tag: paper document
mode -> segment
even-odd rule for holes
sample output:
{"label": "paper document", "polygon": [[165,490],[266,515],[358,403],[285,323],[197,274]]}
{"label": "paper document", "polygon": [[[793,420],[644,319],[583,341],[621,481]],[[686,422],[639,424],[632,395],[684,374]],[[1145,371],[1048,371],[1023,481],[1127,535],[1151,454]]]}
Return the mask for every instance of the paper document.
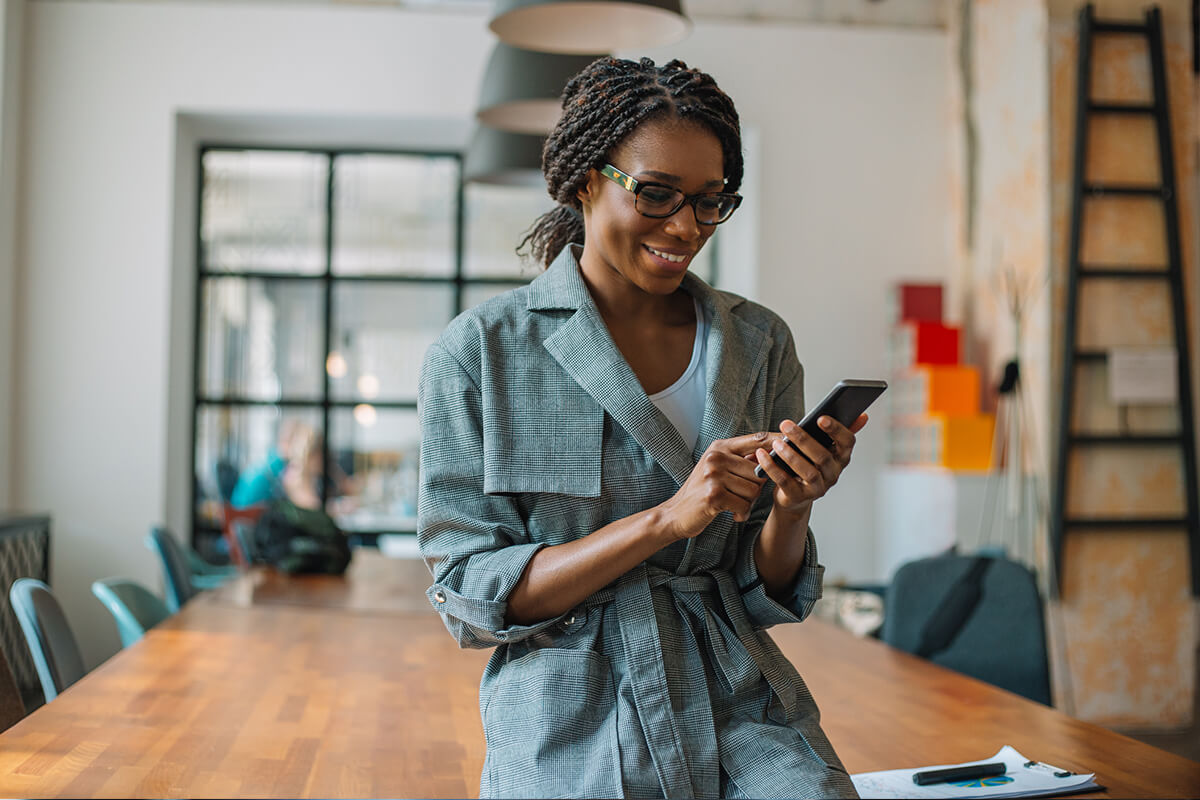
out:
{"label": "paper document", "polygon": [[[1067,794],[1100,789],[1094,780],[1095,773],[1082,774],[1070,773],[1053,766],[1032,761],[1009,746],[1005,746],[992,757],[977,761],[855,774],[850,777],[862,798],[938,798],[945,800],[956,798],[989,798],[1030,797],[1054,794]],[[983,764],[1002,761],[1006,767],[1005,774],[986,778],[918,786],[913,781],[914,773],[935,769]]]}

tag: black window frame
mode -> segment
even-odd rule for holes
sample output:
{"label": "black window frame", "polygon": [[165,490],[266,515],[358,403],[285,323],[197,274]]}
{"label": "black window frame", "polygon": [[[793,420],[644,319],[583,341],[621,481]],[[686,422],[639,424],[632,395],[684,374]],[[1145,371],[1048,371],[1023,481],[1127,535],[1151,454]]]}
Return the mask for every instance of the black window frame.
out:
{"label": "black window frame", "polygon": [[[330,422],[333,411],[355,408],[362,399],[333,399],[330,375],[321,362],[322,388],[320,401],[284,397],[273,400],[259,400],[231,395],[209,396],[201,394],[202,344],[204,323],[204,282],[230,278],[249,280],[292,281],[321,285],[324,301],[323,357],[328,358],[333,337],[334,293],[337,285],[364,284],[453,286],[454,303],[452,317],[462,312],[464,293],[469,286],[513,286],[528,282],[533,276],[514,273],[510,276],[466,276],[463,271],[465,258],[465,186],[462,153],[457,151],[368,148],[341,148],[262,145],[216,142],[199,144],[196,155],[197,182],[194,251],[194,317],[192,351],[191,434],[189,453],[189,539],[195,548],[211,556],[211,545],[202,538],[220,539],[221,531],[201,524],[197,507],[197,440],[201,411],[214,408],[247,409],[257,407],[264,408],[320,410],[325,479],[320,488],[324,504],[330,469]],[[323,271],[318,273],[242,270],[209,270],[206,265],[203,237],[205,177],[204,158],[210,152],[290,152],[326,156],[324,208]],[[456,163],[458,177],[454,192],[454,236],[453,275],[443,277],[387,273],[360,275],[337,274],[332,270],[335,222],[335,163],[339,157],[363,155],[450,159]],[[370,400],[371,405],[381,410],[417,410],[416,397],[409,400]],[[412,530],[375,530],[354,533],[354,538],[361,544],[374,544],[381,534],[416,532]]]}

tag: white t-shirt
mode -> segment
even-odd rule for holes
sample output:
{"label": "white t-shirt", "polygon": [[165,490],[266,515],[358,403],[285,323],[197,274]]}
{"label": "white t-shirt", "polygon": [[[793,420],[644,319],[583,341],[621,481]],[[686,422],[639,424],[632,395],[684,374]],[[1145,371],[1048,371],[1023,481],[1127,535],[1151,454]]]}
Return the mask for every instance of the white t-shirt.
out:
{"label": "white t-shirt", "polygon": [[693,297],[696,319],[696,337],[690,362],[682,376],[666,389],[649,396],[654,405],[673,423],[688,446],[694,449],[697,442],[706,402],[707,372],[705,358],[710,323],[700,302]]}

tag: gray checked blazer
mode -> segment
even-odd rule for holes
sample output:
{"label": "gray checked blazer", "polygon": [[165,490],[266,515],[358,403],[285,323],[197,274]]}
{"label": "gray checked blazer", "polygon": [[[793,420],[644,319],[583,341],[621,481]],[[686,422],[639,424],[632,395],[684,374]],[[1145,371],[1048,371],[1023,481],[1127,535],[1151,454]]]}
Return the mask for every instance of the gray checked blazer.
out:
{"label": "gray checked blazer", "polygon": [[462,647],[495,648],[481,681],[480,705],[487,746],[481,797],[854,797],[853,785],[819,725],[819,712],[802,679],[764,630],[775,624],[802,621],[820,595],[822,574],[811,532],[805,562],[790,597],[780,604],[765,594],[752,549],[772,504],[767,486],[746,523],[736,523],[724,512],[696,538],[666,548],[565,615],[530,625],[505,625],[506,601],[538,549],[571,541],[672,497],[712,440],[777,428],[782,420],[803,416],[802,372],[789,331],[777,314],[687,275],[682,287],[703,303],[712,321],[707,355],[708,390],[699,441],[693,450],[651,402],[606,330],[569,246],[540,277],[456,317],[427,354],[420,383],[419,410],[422,430],[418,543],[435,579],[427,597]]}

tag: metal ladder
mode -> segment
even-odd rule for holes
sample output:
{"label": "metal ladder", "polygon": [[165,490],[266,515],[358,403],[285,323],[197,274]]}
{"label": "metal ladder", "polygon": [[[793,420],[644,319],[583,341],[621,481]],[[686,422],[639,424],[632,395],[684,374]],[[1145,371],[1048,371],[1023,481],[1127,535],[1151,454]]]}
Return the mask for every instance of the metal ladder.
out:
{"label": "metal ladder", "polygon": [[[1096,20],[1091,3],[1080,10],[1074,164],[1066,312],[1064,320],[1065,345],[1057,447],[1057,473],[1051,521],[1051,541],[1057,580],[1053,582],[1056,593],[1061,582],[1063,548],[1066,532],[1074,528],[1101,529],[1138,528],[1186,529],[1189,541],[1193,595],[1200,595],[1200,510],[1198,500],[1196,449],[1175,170],[1171,138],[1161,13],[1157,6],[1147,10],[1144,22],[1134,23]],[[1167,434],[1098,434],[1075,431],[1072,422],[1076,366],[1081,363],[1107,363],[1108,352],[1077,350],[1077,321],[1080,288],[1083,281],[1164,281],[1169,285],[1173,315],[1180,424],[1178,432]],[[1072,451],[1123,444],[1180,448],[1186,503],[1185,514],[1142,517],[1070,516],[1067,511],[1068,469]],[[1081,263],[1082,222],[1084,203],[1108,196],[1138,196],[1160,200],[1164,213],[1168,263],[1163,267],[1138,266],[1112,267]],[[1156,124],[1161,184],[1135,185],[1103,184],[1089,181],[1085,174],[1088,122],[1095,115],[1150,115]],[[1148,46],[1154,94],[1153,103],[1094,102],[1090,93],[1093,35],[1144,36]]]}

